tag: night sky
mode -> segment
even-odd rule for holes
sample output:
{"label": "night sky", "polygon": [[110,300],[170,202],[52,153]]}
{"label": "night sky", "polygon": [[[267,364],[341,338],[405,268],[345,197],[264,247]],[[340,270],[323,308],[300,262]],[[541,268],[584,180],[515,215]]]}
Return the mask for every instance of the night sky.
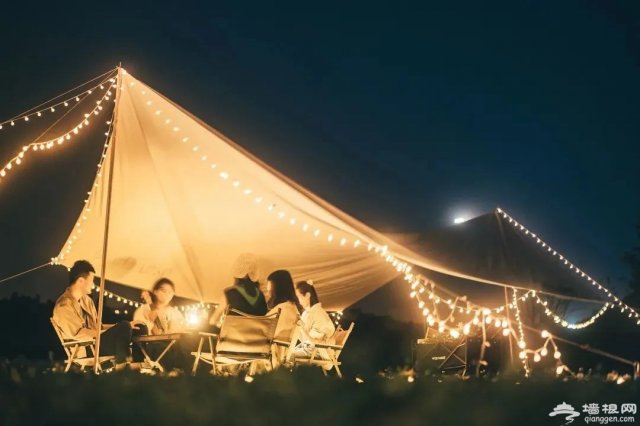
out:
{"label": "night sky", "polygon": [[[216,128],[277,169],[350,214],[383,232],[421,231],[451,224],[455,216],[474,216],[501,206],[596,278],[609,278],[620,291],[626,271],[620,256],[635,243],[635,226],[640,215],[640,162],[637,155],[640,132],[640,5],[636,2],[551,1],[486,3],[477,1],[410,5],[317,7],[276,7],[199,5],[191,8],[180,2],[143,9],[104,3],[73,10],[4,8],[1,15],[0,122],[119,64],[134,75]],[[0,184],[0,278],[38,264],[56,255],[76,219],[94,175],[103,139],[99,137],[83,139],[73,146],[34,157]],[[3,164],[25,143],[5,130],[0,131],[0,160]],[[37,285],[21,280],[0,286],[0,296],[15,290],[33,292]],[[44,274],[39,288],[60,288]]]}

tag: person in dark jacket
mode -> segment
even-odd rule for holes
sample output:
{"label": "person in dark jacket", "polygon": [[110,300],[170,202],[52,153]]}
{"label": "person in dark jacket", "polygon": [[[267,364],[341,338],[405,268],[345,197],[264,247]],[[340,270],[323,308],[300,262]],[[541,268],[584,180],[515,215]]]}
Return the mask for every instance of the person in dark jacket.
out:
{"label": "person in dark jacket", "polygon": [[210,324],[219,326],[222,315],[227,308],[235,309],[244,313],[257,316],[264,316],[267,312],[267,305],[265,297],[259,287],[257,258],[252,253],[242,253],[236,260],[232,268],[232,272],[234,279],[234,285],[229,287],[224,290],[225,300],[225,304],[219,306],[214,312],[210,320]]}

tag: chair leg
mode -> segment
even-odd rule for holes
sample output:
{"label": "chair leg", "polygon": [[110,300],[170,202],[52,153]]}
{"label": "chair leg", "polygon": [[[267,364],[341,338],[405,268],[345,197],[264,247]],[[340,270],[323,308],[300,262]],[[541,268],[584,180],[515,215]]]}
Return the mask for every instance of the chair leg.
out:
{"label": "chair leg", "polygon": [[342,378],[342,374],[340,369],[337,363],[333,365],[335,366],[334,367],[339,378]]}
{"label": "chair leg", "polygon": [[203,337],[201,337],[199,343],[194,362],[192,370],[192,375],[195,375],[197,371],[198,366],[200,359],[201,352],[204,341]]}
{"label": "chair leg", "polygon": [[334,367],[339,378],[342,378],[342,374],[340,369],[338,360],[335,354],[328,354],[331,362],[332,362],[333,366]]}
{"label": "chair leg", "polygon": [[215,360],[216,355],[214,351],[213,341],[211,337],[212,336],[208,336],[208,339],[211,356],[212,361],[211,362],[212,368],[211,370],[214,375],[216,375],[217,374]]}
{"label": "chair leg", "polygon": [[67,373],[70,369],[76,356],[79,349],[79,345],[76,345],[73,350],[67,361],[67,365],[65,369],[65,373]]}

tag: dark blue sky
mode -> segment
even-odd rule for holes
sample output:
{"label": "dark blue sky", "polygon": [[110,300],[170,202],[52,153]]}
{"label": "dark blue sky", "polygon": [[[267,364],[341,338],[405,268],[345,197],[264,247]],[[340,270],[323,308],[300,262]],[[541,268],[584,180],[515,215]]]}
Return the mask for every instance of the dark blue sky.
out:
{"label": "dark blue sky", "polygon": [[[131,73],[208,122],[270,164],[354,216],[383,231],[414,231],[449,225],[455,215],[480,214],[500,205],[593,275],[617,280],[626,272],[619,258],[635,241],[634,228],[640,214],[638,143],[640,139],[640,8],[637,2],[538,1],[489,3],[471,2],[375,6],[276,7],[201,5],[197,7],[156,5],[142,11],[130,6],[91,5],[86,9],[18,10],[16,5],[4,10],[0,34],[4,44],[0,72],[0,118],[9,117],[116,65],[120,60]],[[75,220],[95,170],[100,142],[88,144],[39,160],[0,184],[0,228],[3,244],[0,261],[0,275],[5,276],[55,255]],[[0,132],[0,159],[8,159],[22,143]]]}

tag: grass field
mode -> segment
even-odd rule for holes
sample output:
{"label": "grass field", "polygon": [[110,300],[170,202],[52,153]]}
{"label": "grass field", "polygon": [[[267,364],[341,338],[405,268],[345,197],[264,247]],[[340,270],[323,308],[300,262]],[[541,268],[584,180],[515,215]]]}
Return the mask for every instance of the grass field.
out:
{"label": "grass field", "polygon": [[[594,380],[589,381],[525,379],[517,377],[503,377],[498,380],[462,380],[452,377],[422,377],[410,382],[400,374],[391,379],[378,376],[363,377],[360,384],[352,377],[341,380],[334,377],[324,377],[318,369],[297,369],[293,373],[283,370],[256,377],[250,384],[241,377],[224,378],[207,375],[170,377],[147,376],[132,372],[122,372],[100,375],[43,372],[41,366],[16,364],[5,361],[0,364],[0,424],[5,425],[211,425],[215,424],[228,425],[294,424],[305,425],[511,425],[564,424],[564,419],[547,416],[556,405],[566,401],[581,412],[583,403],[639,403],[639,383],[629,382],[620,385]],[[579,417],[573,424],[586,424]]]}

